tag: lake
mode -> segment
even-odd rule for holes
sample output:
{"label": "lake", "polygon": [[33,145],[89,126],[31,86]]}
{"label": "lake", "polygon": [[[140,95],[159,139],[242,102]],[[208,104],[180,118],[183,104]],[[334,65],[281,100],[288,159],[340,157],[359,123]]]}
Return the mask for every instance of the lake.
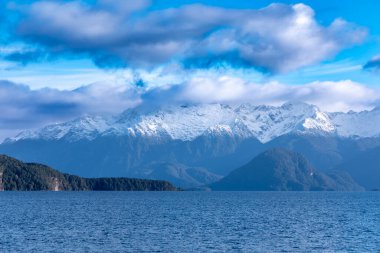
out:
{"label": "lake", "polygon": [[1,209],[0,216],[0,252],[7,252],[233,252],[380,252],[380,192],[360,192],[356,193],[334,192],[0,192]]}

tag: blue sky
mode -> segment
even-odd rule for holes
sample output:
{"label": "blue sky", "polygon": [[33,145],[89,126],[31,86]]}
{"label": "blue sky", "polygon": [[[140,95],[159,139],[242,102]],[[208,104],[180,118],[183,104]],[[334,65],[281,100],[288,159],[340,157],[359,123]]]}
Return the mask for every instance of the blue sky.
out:
{"label": "blue sky", "polygon": [[60,1],[36,0],[28,1],[16,0],[0,2],[0,99],[0,107],[4,113],[0,118],[0,138],[18,131],[74,118],[86,114],[118,113],[127,108],[148,102],[155,105],[165,102],[205,102],[271,104],[276,105],[291,100],[299,100],[317,105],[326,111],[341,111],[370,109],[380,104],[379,86],[380,82],[380,21],[379,15],[380,1],[372,0],[363,1],[313,0],[306,1],[228,0],[220,1],[212,0],[196,1],[184,0],[138,0],[134,1],[98,0],[79,1],[75,0]]}
{"label": "blue sky", "polygon": [[[344,1],[324,1],[313,0],[301,2],[311,7],[315,11],[316,19],[321,25],[328,25],[338,17],[368,29],[368,35],[362,43],[342,50],[337,55],[319,63],[287,73],[269,77],[273,79],[293,84],[301,84],[317,80],[328,81],[349,79],[369,85],[377,85],[380,80],[380,76],[360,69],[366,62],[380,52],[379,43],[380,30],[378,12],[380,8],[380,2],[375,0],[368,0],[365,5],[356,0]],[[108,70],[100,69],[93,64],[91,60],[84,57],[69,60],[61,56],[58,60],[30,63],[26,66],[3,60],[0,64],[0,73],[3,78],[29,84],[25,80],[29,78],[30,84],[35,88],[49,86],[63,89],[91,83],[101,78],[113,80],[114,75]],[[147,11],[171,9],[194,3],[233,9],[257,9],[264,8],[273,3],[273,1],[262,0],[258,1],[216,1],[212,0],[197,2],[186,0],[171,1],[165,0],[157,0],[148,7]],[[2,16],[14,20],[17,12],[9,11],[9,0],[3,5]],[[298,1],[278,1],[274,3],[294,4],[301,3]],[[2,37],[8,37],[10,32],[3,28]],[[34,1],[12,1],[19,4],[28,4]],[[52,80],[44,76],[56,75],[58,80]],[[72,72],[80,72],[83,76],[80,81],[77,73],[73,75]],[[12,43],[8,41],[4,47],[13,47]],[[327,68],[335,68],[335,71],[323,71]],[[88,3],[96,4],[96,1],[87,1]],[[7,26],[14,24],[10,22],[5,22]],[[23,42],[18,41],[16,45]]]}

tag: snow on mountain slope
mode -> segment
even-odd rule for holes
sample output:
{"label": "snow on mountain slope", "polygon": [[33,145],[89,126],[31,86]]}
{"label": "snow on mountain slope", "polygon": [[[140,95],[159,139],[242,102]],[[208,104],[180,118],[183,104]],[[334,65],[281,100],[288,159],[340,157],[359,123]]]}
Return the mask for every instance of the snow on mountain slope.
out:
{"label": "snow on mountain slope", "polygon": [[186,140],[192,140],[199,136],[212,134],[217,135],[221,135],[225,134],[237,136],[242,138],[255,137],[261,141],[266,142],[280,135],[296,130],[305,131],[314,129],[329,132],[334,131],[333,127],[328,121],[328,116],[320,111],[317,107],[301,103],[297,104],[292,104],[288,103],[280,107],[264,106],[254,106],[247,104],[230,106],[230,105],[213,104],[184,106],[173,106],[146,113],[147,112],[139,112],[139,108],[126,111],[120,118],[115,126],[105,134],[111,134],[123,135],[128,131],[135,133],[154,136],[161,133],[165,133],[173,139]]}
{"label": "snow on mountain slope", "polygon": [[95,138],[100,134],[109,129],[112,123],[112,118],[106,119],[108,118],[97,116],[84,116],[84,117],[71,121],[59,124],[50,125],[35,131],[25,131],[21,133],[15,137],[5,141],[16,141],[24,139],[33,139],[56,140],[64,138],[69,138],[73,141],[81,139],[86,139],[91,140]]}
{"label": "snow on mountain slope", "polygon": [[211,105],[189,106],[171,106],[161,109],[146,112],[145,110],[138,108],[128,110],[121,115],[115,125],[107,134],[114,134],[123,135],[127,129],[137,134],[152,136],[165,133],[173,139],[187,140],[191,140],[202,134],[204,132],[209,128],[219,125],[232,125],[235,118],[233,110],[227,106],[216,104]]}
{"label": "snow on mountain slope", "polygon": [[331,123],[329,122],[327,114],[323,113],[315,106],[309,105],[302,103],[286,103],[280,107],[266,106],[257,106],[245,105],[239,106],[236,110],[237,114],[241,117],[247,126],[260,141],[265,142],[269,141],[276,137],[280,136],[284,134],[296,131],[308,132],[321,131],[331,133],[335,130]]}
{"label": "snow on mountain slope", "polygon": [[351,111],[347,113],[334,113],[328,114],[334,124],[336,128],[337,134],[344,137],[376,137],[380,136],[380,108],[378,107],[371,111],[364,111],[356,113]]}
{"label": "snow on mountain slope", "polygon": [[51,125],[36,131],[23,132],[11,139],[6,140],[11,142],[26,139],[34,139],[55,140],[64,139],[70,141],[85,139],[91,140],[99,136],[148,136],[158,138],[168,138],[176,140],[192,140],[203,135],[228,135],[243,138],[254,137],[264,143],[284,134],[295,132],[302,132],[324,134],[338,134],[345,137],[354,136],[361,136],[366,137],[379,135],[380,131],[375,124],[368,124],[368,122],[380,122],[380,110],[366,111],[359,113],[324,113],[315,106],[302,103],[287,103],[279,107],[269,106],[254,106],[249,104],[233,105],[210,104],[196,105],[169,106],[162,108],[147,109],[143,107],[129,109],[120,115],[113,117],[88,116],[72,121],[61,124]]}

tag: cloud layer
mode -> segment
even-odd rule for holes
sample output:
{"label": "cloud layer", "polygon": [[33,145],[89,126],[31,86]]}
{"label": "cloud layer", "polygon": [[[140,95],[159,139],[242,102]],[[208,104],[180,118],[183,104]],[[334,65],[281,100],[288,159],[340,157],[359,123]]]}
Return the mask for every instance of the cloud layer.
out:
{"label": "cloud layer", "polygon": [[[100,0],[93,6],[77,0],[72,1],[36,1],[29,5],[9,5],[10,9],[22,16],[16,27],[16,38],[24,42],[34,43],[42,47],[35,52],[20,53],[7,57],[24,63],[31,59],[31,55],[36,59],[44,58],[46,53],[53,56],[72,54],[70,55],[91,57],[96,64],[105,67],[150,67],[168,63],[177,62],[188,68],[206,68],[223,65],[255,68],[265,72],[275,73],[291,71],[304,66],[315,64],[332,57],[343,49],[361,42],[366,35],[366,30],[349,23],[341,19],[337,19],[327,26],[322,26],[316,21],[314,12],[309,6],[302,4],[290,5],[274,4],[259,10],[243,10],[219,8],[202,5],[190,5],[169,9],[150,11],[148,1],[132,1]],[[44,57],[37,57],[38,52]]]}
{"label": "cloud layer", "polygon": [[[307,66],[314,65],[332,58],[342,50],[362,42],[368,33],[365,29],[338,18],[330,24],[319,24],[312,8],[303,4],[288,5],[282,4],[272,4],[262,9],[229,9],[196,4],[167,9],[154,9],[148,0],[133,1],[101,0],[94,1],[68,0],[19,1],[26,4],[8,4],[7,9],[2,16],[6,21],[2,23],[9,34],[0,34],[0,42],[6,46],[0,49],[0,58],[25,65],[34,61],[47,61],[60,58],[89,58],[101,68],[126,68],[128,78],[121,74],[122,82],[100,82],[72,90],[36,89],[6,81],[0,81],[0,139],[21,130],[33,128],[78,117],[84,114],[116,114],[127,108],[142,104],[153,107],[167,103],[243,103],[279,105],[289,101],[301,101],[314,104],[328,111],[341,111],[369,109],[380,104],[380,91],[349,80],[337,82],[315,82],[297,86],[284,84],[278,82],[258,83],[247,81],[247,75],[233,75],[233,71],[259,72],[251,70],[237,70],[233,68],[253,68],[262,72],[271,74],[286,73]],[[374,58],[363,68],[378,69],[380,65],[380,58]],[[4,17],[8,12],[16,16]],[[14,80],[24,82],[24,78]]]}
{"label": "cloud layer", "polygon": [[[333,82],[329,81],[323,82],[314,82],[303,85],[288,85],[275,82],[260,84],[251,83],[239,78],[227,76],[216,77],[198,77],[194,78],[182,85],[175,86],[165,91],[166,95],[161,91],[157,96],[153,97],[157,102],[161,98],[168,97],[172,97],[174,101],[186,101],[192,103],[249,103],[257,105],[280,105],[286,102],[293,101],[300,101],[316,105],[323,110],[331,112],[343,111],[346,112],[350,110],[360,111],[372,108],[380,104],[380,90],[377,88],[370,88],[364,85],[348,80]],[[152,100],[151,96],[146,100]]]}
{"label": "cloud layer", "polygon": [[351,81],[329,82],[315,82],[300,86],[290,86],[274,82],[263,84],[250,83],[239,78],[227,76],[220,77],[196,77],[185,83],[169,87],[145,88],[123,85],[113,86],[109,84],[99,83],[86,86],[70,91],[61,91],[53,89],[47,89],[31,90],[28,86],[20,85],[5,81],[0,81],[0,107],[3,111],[0,115],[0,139],[22,130],[38,127],[75,118],[87,114],[114,114],[119,113],[124,109],[143,104],[153,107],[157,105],[161,106],[167,103],[242,103],[280,105],[289,101],[300,101],[314,104],[327,111],[341,111],[370,109],[380,104],[380,93],[378,89],[368,87]]}
{"label": "cloud layer", "polygon": [[139,101],[138,91],[130,89],[126,86],[120,86],[116,87],[109,84],[98,83],[69,91],[63,91],[45,88],[44,89],[32,90],[27,86],[13,83],[6,81],[0,81],[0,106],[1,110],[0,119],[0,140],[10,134],[14,134],[18,131],[42,126],[75,118],[87,114],[102,114],[117,113],[126,108],[136,105]]}

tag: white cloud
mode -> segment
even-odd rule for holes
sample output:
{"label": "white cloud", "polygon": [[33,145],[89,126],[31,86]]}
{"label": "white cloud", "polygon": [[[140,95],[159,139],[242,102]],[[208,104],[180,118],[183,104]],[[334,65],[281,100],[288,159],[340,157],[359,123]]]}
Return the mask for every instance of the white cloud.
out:
{"label": "white cloud", "polygon": [[[151,11],[145,8],[149,5],[145,0],[136,5],[134,2],[122,3],[112,0],[103,0],[93,6],[77,0],[67,2],[43,1],[35,1],[31,4],[16,9],[24,16],[17,29],[17,34],[21,40],[37,43],[54,57],[72,54],[90,57],[99,66],[117,66],[148,67],[177,62],[187,67],[208,68],[213,65],[228,64],[233,66],[255,68],[270,73],[287,72],[306,66],[312,65],[333,57],[341,50],[361,42],[366,37],[366,29],[351,24],[339,18],[327,26],[320,25],[315,18],[314,10],[305,4],[288,5],[282,4],[272,4],[262,9],[247,9],[243,10],[220,8],[202,5],[189,5],[175,8]],[[31,56],[17,54],[9,57],[24,61],[30,60]],[[138,15],[130,14],[137,11]]]}
{"label": "white cloud", "polygon": [[301,101],[319,106],[323,110],[332,112],[353,110],[358,111],[372,108],[380,104],[380,89],[373,88],[348,80],[336,82],[315,82],[302,85],[288,85],[275,82],[260,84],[247,81],[241,78],[226,75],[220,76],[216,73],[208,75],[198,75],[181,84],[174,85],[137,87],[129,84],[120,84],[99,82],[72,90],[59,90],[46,88],[32,90],[27,86],[0,80],[0,139],[15,133],[20,130],[31,129],[53,123],[62,122],[87,114],[117,114],[128,108],[143,104],[150,106],[162,105],[174,103],[223,103],[228,104],[243,103],[275,105],[280,105],[289,101]]}
{"label": "white cloud", "polygon": [[380,103],[380,90],[377,88],[371,88],[361,84],[348,80],[333,82],[329,81],[323,82],[314,82],[303,85],[287,85],[276,82],[261,84],[250,83],[239,78],[226,76],[219,77],[195,78],[185,83],[178,93],[178,97],[182,100],[198,103],[212,103],[216,102],[225,103],[239,103],[246,102],[259,105],[263,104],[280,105],[289,101],[301,101],[319,106],[323,110],[332,112],[337,111],[347,111],[352,110],[359,111],[372,108]]}
{"label": "white cloud", "polygon": [[196,102],[203,102],[207,103],[214,102],[226,102],[235,101],[244,98],[246,92],[248,87],[247,85],[242,79],[230,77],[225,77],[223,76],[216,79],[213,79],[197,77],[191,80],[185,84],[183,90],[179,95],[180,99],[189,100],[193,100]]}
{"label": "white cloud", "polygon": [[134,106],[140,102],[139,91],[126,85],[114,85],[107,83],[97,83],[79,88],[74,90],[60,90],[47,88],[32,90],[27,86],[13,83],[6,81],[0,81],[0,140],[3,138],[16,131],[35,128],[54,123],[66,121],[87,114],[114,114],[119,113],[125,109]]}

